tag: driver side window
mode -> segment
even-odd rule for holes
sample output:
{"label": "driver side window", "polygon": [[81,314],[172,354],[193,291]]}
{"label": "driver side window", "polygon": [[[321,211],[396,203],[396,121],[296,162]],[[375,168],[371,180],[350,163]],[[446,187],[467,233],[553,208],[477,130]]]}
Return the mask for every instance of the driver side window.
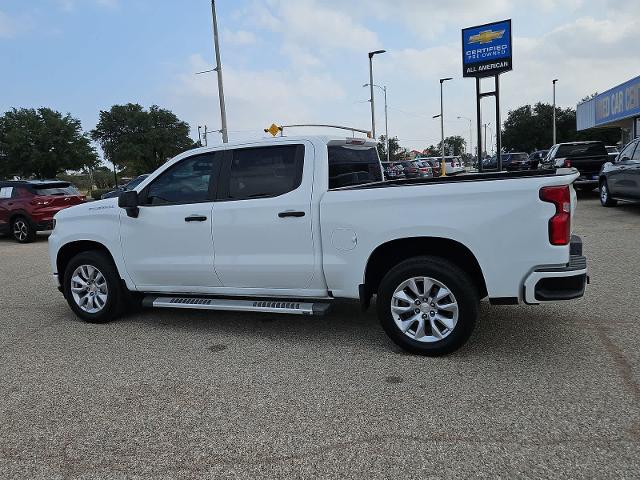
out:
{"label": "driver side window", "polygon": [[631,159],[632,159],[633,154],[635,147],[636,149],[637,142],[631,142],[621,151],[617,158],[617,161],[627,161]]}
{"label": "driver side window", "polygon": [[632,161],[637,163],[640,162],[640,141],[636,141],[635,143],[636,147],[635,151],[632,156],[631,159]]}
{"label": "driver side window", "polygon": [[212,196],[210,190],[210,185],[215,172],[217,171],[215,161],[217,154],[215,152],[194,156],[181,161],[164,172],[147,187],[144,204],[150,206],[200,203],[212,201]]}

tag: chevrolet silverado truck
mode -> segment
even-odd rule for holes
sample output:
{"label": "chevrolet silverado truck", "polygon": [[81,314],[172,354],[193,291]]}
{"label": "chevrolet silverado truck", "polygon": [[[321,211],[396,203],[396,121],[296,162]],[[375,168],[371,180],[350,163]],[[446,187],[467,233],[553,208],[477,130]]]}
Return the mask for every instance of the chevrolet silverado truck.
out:
{"label": "chevrolet silverado truck", "polygon": [[577,200],[572,184],[579,174],[573,169],[468,174],[451,177],[385,180],[374,142],[368,139],[311,136],[287,137],[195,149],[178,155],[155,171],[137,187],[116,197],[72,207],[57,214],[49,248],[54,280],[75,314],[87,322],[104,323],[135,307],[216,310],[316,315],[325,314],[335,299],[355,299],[366,309],[374,296],[381,325],[393,341],[410,352],[437,356],[456,350],[468,340],[478,319],[480,299],[488,298],[492,304],[536,304],[582,297],[587,281],[587,267],[579,237],[571,235],[571,221]]}

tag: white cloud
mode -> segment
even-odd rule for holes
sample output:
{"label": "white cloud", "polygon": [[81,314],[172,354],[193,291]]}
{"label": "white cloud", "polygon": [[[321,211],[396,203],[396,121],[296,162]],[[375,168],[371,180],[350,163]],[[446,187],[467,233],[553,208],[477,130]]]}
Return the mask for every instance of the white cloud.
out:
{"label": "white cloud", "polygon": [[34,25],[32,17],[26,14],[10,15],[0,10],[0,38],[11,39],[16,37],[23,33],[32,29]]}
{"label": "white cloud", "polygon": [[[306,121],[313,121],[321,123],[326,120],[326,103],[336,102],[344,99],[345,93],[337,82],[329,74],[313,75],[281,70],[265,70],[255,71],[239,69],[232,66],[225,66],[223,70],[225,95],[227,107],[230,138],[259,137],[263,135],[263,129],[273,122],[282,123],[298,123]],[[196,75],[185,73],[178,76],[174,87],[167,91],[166,103],[193,126],[207,124],[211,130],[219,128],[219,116],[217,87],[215,75]],[[189,59],[185,71],[191,72],[205,69],[209,66],[200,55],[192,55]]]}
{"label": "white cloud", "polygon": [[84,4],[88,4],[92,3],[108,8],[113,9],[119,7],[121,1],[117,0],[57,0],[58,5],[62,10],[70,12],[75,10],[78,5]]}
{"label": "white cloud", "polygon": [[246,30],[240,30],[232,31],[234,30],[225,29],[222,33],[222,38],[225,43],[232,46],[243,46],[255,44],[257,40],[256,34]]}
{"label": "white cloud", "polygon": [[375,33],[358,22],[345,9],[344,5],[340,8],[334,8],[326,2],[320,2],[316,0],[297,0],[293,2],[286,0],[269,0],[267,4],[254,2],[243,11],[250,24],[282,34],[284,45],[294,45],[300,48],[311,48],[325,53],[338,50],[366,51],[379,47],[380,41]]}
{"label": "white cloud", "polygon": [[[245,58],[226,57],[224,75],[231,136],[261,136],[263,128],[272,122],[300,122],[337,123],[369,128],[368,92],[360,87],[368,78],[366,51],[385,45],[390,51],[375,61],[375,82],[388,86],[390,135],[398,135],[403,146],[422,148],[440,140],[439,122],[431,118],[439,109],[439,78],[447,75],[455,78],[445,86],[445,134],[469,137],[469,123],[457,116],[472,118],[475,131],[475,81],[462,78],[459,35],[439,35],[469,25],[519,15],[524,8],[549,23],[514,21],[514,70],[501,77],[502,118],[506,120],[507,112],[524,104],[551,101],[551,80],[559,77],[558,102],[562,107],[573,106],[585,95],[611,87],[638,74],[635,66],[640,62],[640,52],[634,48],[636,31],[640,31],[640,16],[634,7],[636,0],[567,0],[543,0],[534,4],[520,0],[489,0],[481,4],[460,0],[397,0],[391,5],[385,0],[351,0],[346,8],[344,0],[299,0],[292,2],[264,0],[236,12],[234,25],[269,40],[272,62],[255,67]],[[193,77],[190,73],[178,79],[178,87],[171,91],[170,102],[188,118],[219,125],[215,76]],[[382,95],[376,91],[378,135],[384,123]],[[189,72],[209,68],[205,62],[194,57]],[[552,16],[560,7],[569,21],[562,23],[557,16]],[[398,47],[398,38],[407,38],[406,48]],[[402,30],[402,37],[394,35]]]}
{"label": "white cloud", "polygon": [[4,12],[0,11],[0,38],[11,38],[15,36],[18,30],[18,26],[16,25],[16,21]]}

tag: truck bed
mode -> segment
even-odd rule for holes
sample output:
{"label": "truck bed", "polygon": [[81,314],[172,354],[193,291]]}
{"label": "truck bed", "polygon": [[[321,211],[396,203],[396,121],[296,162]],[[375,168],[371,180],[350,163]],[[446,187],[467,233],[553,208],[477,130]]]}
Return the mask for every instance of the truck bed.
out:
{"label": "truck bed", "polygon": [[337,188],[331,190],[350,190],[359,189],[382,188],[397,186],[422,185],[435,184],[502,180],[517,179],[533,177],[543,177],[559,175],[565,175],[573,173],[573,169],[564,168],[566,169],[547,169],[524,171],[514,171],[466,173],[442,177],[406,179],[386,180],[379,182]]}

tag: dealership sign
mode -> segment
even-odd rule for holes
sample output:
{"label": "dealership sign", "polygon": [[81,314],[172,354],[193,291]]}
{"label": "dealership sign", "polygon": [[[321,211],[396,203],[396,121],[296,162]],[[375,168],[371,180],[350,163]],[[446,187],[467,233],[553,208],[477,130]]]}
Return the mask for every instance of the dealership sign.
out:
{"label": "dealership sign", "polygon": [[462,30],[462,37],[463,77],[481,77],[494,76],[512,69],[512,48],[511,19],[484,25],[467,28]]}
{"label": "dealership sign", "polygon": [[601,125],[633,116],[640,115],[640,77],[635,78],[595,97],[595,125]]}

